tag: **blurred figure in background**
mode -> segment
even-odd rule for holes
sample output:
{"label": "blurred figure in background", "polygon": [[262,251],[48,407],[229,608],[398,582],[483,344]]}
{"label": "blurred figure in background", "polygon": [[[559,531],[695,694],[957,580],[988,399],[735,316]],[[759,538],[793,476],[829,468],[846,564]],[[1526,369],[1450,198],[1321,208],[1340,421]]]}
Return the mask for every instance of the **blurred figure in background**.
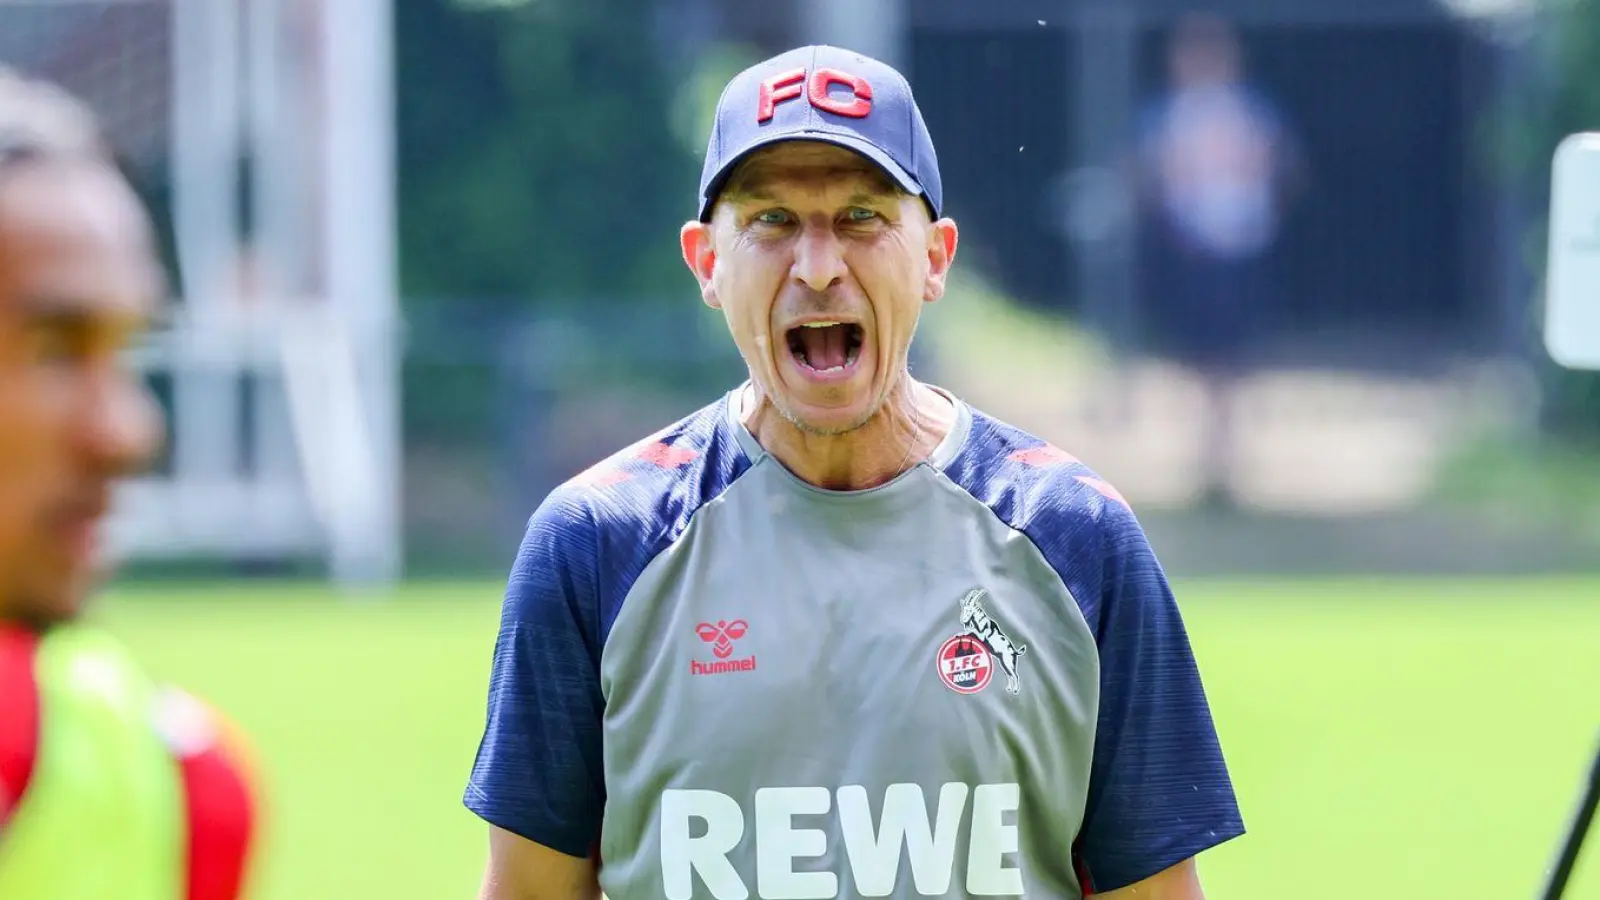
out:
{"label": "blurred figure in background", "polygon": [[79,618],[100,574],[97,536],[117,480],[147,464],[160,443],[160,413],[121,355],[157,310],[166,288],[147,213],[104,146],[90,112],[57,87],[0,69],[0,551],[0,896],[12,900],[231,900],[241,895],[254,819],[249,781],[222,724],[203,704],[150,678],[113,638]]}
{"label": "blurred figure in background", "polygon": [[1169,45],[1169,90],[1145,116],[1139,137],[1137,186],[1158,262],[1145,295],[1175,356],[1202,379],[1208,402],[1202,464],[1205,498],[1210,503],[1226,502],[1233,461],[1233,409],[1236,380],[1251,348],[1252,331],[1275,302],[1269,261],[1299,167],[1290,137],[1276,108],[1244,79],[1237,36],[1226,22],[1213,16],[1196,14],[1180,22]]}

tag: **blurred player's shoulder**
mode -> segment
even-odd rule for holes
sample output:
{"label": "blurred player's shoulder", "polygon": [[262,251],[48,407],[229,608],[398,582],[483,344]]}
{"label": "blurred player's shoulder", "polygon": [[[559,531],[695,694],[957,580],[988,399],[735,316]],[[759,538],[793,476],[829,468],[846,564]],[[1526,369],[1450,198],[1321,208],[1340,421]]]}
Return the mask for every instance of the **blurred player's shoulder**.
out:
{"label": "blurred player's shoulder", "polygon": [[[238,736],[213,710],[187,694],[159,686],[113,634],[85,622],[56,625],[43,635],[0,624],[0,834],[17,840],[0,876],[0,892],[8,896],[21,884],[21,896],[42,896],[26,888],[43,878],[53,884],[81,860],[82,829],[120,837],[97,845],[99,863],[130,878],[150,877],[162,864],[146,865],[149,851],[167,845],[184,867],[178,876],[189,900],[235,900],[244,894],[257,824],[255,785]],[[63,896],[89,896],[69,887]],[[108,832],[102,820],[120,823]]]}
{"label": "blurred player's shoulder", "polygon": [[167,685],[157,690],[153,726],[176,762],[183,787],[188,842],[186,878],[192,900],[232,900],[243,895],[260,825],[260,794],[253,754],[240,729],[213,707],[183,690]]}
{"label": "blurred player's shoulder", "polygon": [[0,624],[0,832],[20,802],[32,778],[37,752],[40,721],[40,705],[34,663],[39,639],[32,631]]}
{"label": "blurred player's shoulder", "polygon": [[1121,530],[1136,525],[1130,505],[1120,492],[1074,454],[1022,429],[975,410],[972,414],[972,433],[964,450],[946,470],[946,475],[986,505],[1012,527],[1026,532],[1038,527],[1055,531],[1063,529]]}

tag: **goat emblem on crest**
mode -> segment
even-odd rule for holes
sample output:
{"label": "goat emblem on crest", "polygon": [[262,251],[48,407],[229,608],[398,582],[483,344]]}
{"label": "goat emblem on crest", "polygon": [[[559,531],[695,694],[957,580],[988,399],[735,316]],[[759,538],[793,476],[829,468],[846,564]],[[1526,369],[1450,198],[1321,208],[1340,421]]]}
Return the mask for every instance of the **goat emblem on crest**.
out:
{"label": "goat emblem on crest", "polygon": [[1020,687],[1017,670],[1019,660],[1027,651],[1026,645],[1016,645],[984,608],[982,600],[989,594],[982,588],[969,591],[963,598],[960,605],[960,620],[963,633],[971,636],[982,643],[1007,675],[1006,691],[1014,695],[1019,693]]}

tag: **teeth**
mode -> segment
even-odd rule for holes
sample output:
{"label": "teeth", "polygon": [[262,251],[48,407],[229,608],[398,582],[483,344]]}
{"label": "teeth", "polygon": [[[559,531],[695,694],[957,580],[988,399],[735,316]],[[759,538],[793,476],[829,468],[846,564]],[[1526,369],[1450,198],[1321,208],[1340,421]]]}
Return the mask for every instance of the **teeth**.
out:
{"label": "teeth", "polygon": [[822,321],[818,322],[807,323],[800,327],[811,328],[820,328],[831,327],[842,323],[831,321]]}
{"label": "teeth", "polygon": [[859,358],[860,350],[859,346],[851,347],[847,350],[847,359],[846,366],[854,365]]}

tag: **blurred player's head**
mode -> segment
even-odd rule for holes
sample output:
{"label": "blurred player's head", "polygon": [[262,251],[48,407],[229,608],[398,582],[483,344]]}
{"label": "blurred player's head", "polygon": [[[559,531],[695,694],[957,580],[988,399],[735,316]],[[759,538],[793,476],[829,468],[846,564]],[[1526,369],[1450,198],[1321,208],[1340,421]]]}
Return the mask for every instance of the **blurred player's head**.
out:
{"label": "blurred player's head", "polygon": [[1240,76],[1240,50],[1232,27],[1222,18],[1209,14],[1191,14],[1179,22],[1172,37],[1169,54],[1169,61],[1173,81],[1179,85],[1194,86],[1231,83]]}
{"label": "blurred player's head", "polygon": [[863,426],[877,413],[905,376],[909,350],[923,304],[940,299],[957,243],[957,226],[942,215],[942,185],[932,142],[906,80],[891,67],[861,55],[831,47],[809,47],[783,54],[736,75],[720,99],[702,178],[700,216],[682,230],[683,252],[708,304],[722,311],[757,388],[789,422],[809,434],[842,434]]}
{"label": "blurred player's head", "polygon": [[159,415],[136,375],[120,359],[126,345],[142,328],[165,288],[146,213],[104,148],[91,115],[77,101],[55,87],[0,69],[0,620],[39,628],[75,616],[93,585],[97,568],[97,530],[106,512],[115,480],[146,462],[158,444]]}

